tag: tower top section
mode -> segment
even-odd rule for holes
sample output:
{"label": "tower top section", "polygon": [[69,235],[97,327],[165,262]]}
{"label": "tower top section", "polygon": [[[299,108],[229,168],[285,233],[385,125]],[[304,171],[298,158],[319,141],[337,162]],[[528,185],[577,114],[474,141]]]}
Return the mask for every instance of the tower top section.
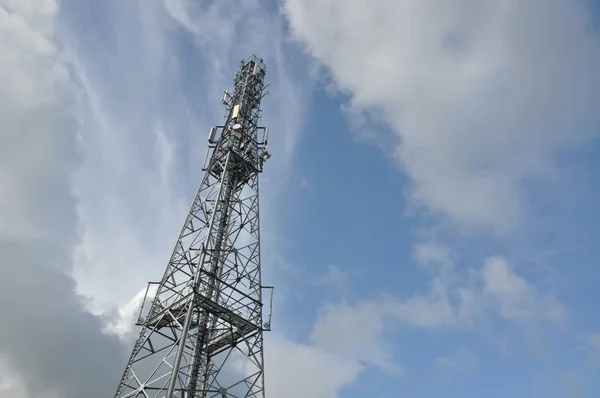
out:
{"label": "tower top section", "polygon": [[239,68],[234,77],[234,82],[233,93],[225,90],[222,101],[227,110],[226,120],[235,124],[239,124],[245,129],[256,129],[261,116],[260,105],[262,99],[268,92],[268,86],[264,82],[266,71],[266,66],[261,58],[252,55],[249,58],[241,60]]}
{"label": "tower top section", "polygon": [[[262,113],[260,106],[262,98],[268,94],[268,87],[265,83],[266,66],[261,58],[253,55],[248,58],[241,60],[239,68],[234,77],[233,91],[225,90],[222,101],[226,109],[224,126],[214,126],[209,133],[209,143],[215,145],[215,151],[220,154],[218,158],[225,157],[228,151],[233,151],[237,160],[245,160],[248,172],[261,172],[265,161],[272,155],[267,151],[268,131],[267,127],[260,127],[259,123]],[[218,173],[221,169],[215,169]],[[258,131],[262,132],[260,137]]]}

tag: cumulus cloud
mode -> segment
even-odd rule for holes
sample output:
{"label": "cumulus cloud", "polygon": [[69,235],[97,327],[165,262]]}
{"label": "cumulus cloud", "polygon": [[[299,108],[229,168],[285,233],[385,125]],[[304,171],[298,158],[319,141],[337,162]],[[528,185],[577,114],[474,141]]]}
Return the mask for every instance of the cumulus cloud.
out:
{"label": "cumulus cloud", "polygon": [[[310,345],[295,348],[299,350],[318,350],[320,355],[331,354],[348,365],[355,364],[357,375],[368,367],[374,367],[388,373],[399,375],[404,371],[403,360],[395,356],[396,345],[390,340],[400,325],[433,331],[449,331],[486,333],[489,325],[493,325],[492,338],[500,336],[504,331],[516,328],[526,337],[543,329],[547,332],[550,327],[561,327],[568,319],[568,314],[563,304],[553,295],[539,290],[529,281],[505,258],[498,256],[484,259],[479,266],[460,270],[456,265],[456,257],[450,248],[436,244],[425,243],[417,246],[415,257],[419,265],[431,275],[426,292],[417,292],[411,297],[405,298],[384,294],[370,300],[343,300],[337,303],[324,305],[310,334]],[[468,372],[477,369],[479,362],[477,353],[466,347],[458,347],[455,351],[433,358],[433,364],[443,374],[448,375],[452,372]]]}
{"label": "cumulus cloud", "polygon": [[384,340],[384,319],[385,311],[379,303],[366,301],[353,306],[345,303],[334,305],[327,305],[323,308],[310,336],[311,343],[320,348],[357,362],[376,366],[385,372],[397,373],[402,371],[402,366],[396,362],[393,356],[390,344]]}
{"label": "cumulus cloud", "polygon": [[285,338],[274,336],[268,340],[265,348],[266,366],[265,370],[267,375],[266,383],[267,393],[274,396],[283,396],[293,398],[302,398],[310,396],[316,398],[335,398],[340,389],[352,383],[363,369],[360,363],[348,359],[326,350],[312,346],[293,342]]}
{"label": "cumulus cloud", "polygon": [[398,138],[395,156],[412,181],[411,200],[465,225],[490,227],[499,232],[506,232],[517,226],[526,215],[527,197],[522,185],[533,180],[543,180],[554,172],[556,155],[580,145],[598,130],[600,118],[596,105],[600,100],[600,81],[597,77],[597,67],[600,63],[600,38],[590,26],[588,2],[565,0],[508,1],[502,0],[487,1],[405,0],[392,2],[381,0],[355,0],[342,3],[332,0],[285,0],[284,9],[296,38],[303,43],[309,53],[329,71],[339,90],[350,96],[349,104],[357,112],[370,112],[391,126]]}
{"label": "cumulus cloud", "polygon": [[567,314],[565,307],[552,295],[539,293],[537,289],[512,270],[506,259],[498,256],[487,259],[480,275],[482,284],[482,294],[486,299],[490,300],[490,304],[502,318],[521,323],[526,323],[532,321],[549,321],[553,323],[560,323],[566,320]]}
{"label": "cumulus cloud", "polygon": [[[431,243],[423,243],[416,246],[414,257],[420,268],[429,275],[426,290],[416,290],[412,296],[405,297],[384,293],[371,300],[363,301],[349,300],[345,297],[338,303],[325,305],[311,334],[311,342],[317,346],[324,345],[338,353],[343,351],[360,361],[386,369],[395,362],[390,353],[391,346],[383,338],[385,331],[384,325],[393,318],[413,327],[436,330],[481,331],[491,323],[499,320],[504,321],[501,325],[513,325],[526,331],[534,331],[541,326],[554,326],[559,328],[567,323],[569,316],[566,308],[554,294],[539,290],[533,283],[520,273],[517,266],[501,256],[492,256],[483,259],[479,265],[472,267],[458,267],[457,256],[449,247]],[[337,336],[331,331],[338,330]]]}
{"label": "cumulus cloud", "polygon": [[77,144],[79,128],[74,88],[55,42],[54,29],[57,7],[56,1],[1,1],[0,6],[0,58],[3,74],[0,84],[0,160],[0,302],[9,303],[4,309],[3,321],[0,325],[0,358],[9,371],[0,394],[21,397],[106,397],[113,389],[104,382],[118,377],[113,364],[122,361],[118,339],[102,334],[103,320],[87,312],[80,297],[75,293],[75,282],[70,276],[73,267],[72,254],[78,240],[78,219],[75,211],[76,199],[70,190],[73,174],[80,163],[80,150]]}
{"label": "cumulus cloud", "polygon": [[391,312],[408,323],[417,326],[430,328],[449,327],[470,328],[480,325],[482,321],[493,315],[507,322],[528,328],[546,324],[561,326],[569,319],[565,306],[552,294],[539,291],[533,284],[517,273],[505,257],[497,256],[485,259],[481,267],[464,270],[457,269],[454,262],[450,262],[444,257],[438,271],[429,282],[429,290],[424,294],[418,294],[408,300],[389,301],[389,307]]}
{"label": "cumulus cloud", "polygon": [[[541,330],[548,331],[562,326],[569,320],[565,306],[553,295],[539,290],[523,276],[504,258],[499,256],[486,258],[478,267],[459,269],[455,264],[456,258],[448,247],[427,243],[418,246],[414,253],[418,264],[431,274],[427,289],[423,292],[416,292],[412,297],[404,298],[386,294],[367,301],[346,300],[335,304],[327,304],[322,307],[317,321],[310,334],[310,349],[318,349],[323,353],[333,354],[347,363],[356,364],[358,373],[368,367],[375,367],[385,372],[400,375],[404,370],[403,359],[395,356],[396,345],[390,340],[395,333],[405,327],[441,332],[448,331],[482,334],[495,340],[508,330],[519,330],[524,338],[537,334]],[[466,347],[458,347],[455,351],[434,357],[433,364],[444,376],[454,372],[468,372],[477,369],[479,362],[477,353]],[[488,335],[490,324],[494,330]],[[588,341],[595,342],[591,336]]]}

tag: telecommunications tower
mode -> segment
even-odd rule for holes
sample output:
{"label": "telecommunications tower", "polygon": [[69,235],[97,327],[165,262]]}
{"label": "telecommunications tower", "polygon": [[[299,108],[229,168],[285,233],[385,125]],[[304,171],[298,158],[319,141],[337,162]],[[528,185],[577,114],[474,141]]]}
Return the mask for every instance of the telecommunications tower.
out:
{"label": "telecommunications tower", "polygon": [[[260,103],[266,92],[264,81],[266,68],[262,60],[253,56],[242,61],[234,80],[234,92],[225,91],[222,102],[226,109],[225,123],[210,130],[208,152],[203,171],[204,175],[162,279],[158,282],[149,282],[137,324],[141,329],[116,393],[115,398],[211,398],[264,397],[263,348],[263,332],[270,330],[271,309],[273,288],[261,285],[258,174],[263,170],[263,164],[270,156],[266,149],[268,129],[257,125],[261,116]],[[263,308],[263,297],[267,291],[269,297],[267,308]],[[263,312],[268,313],[263,323]]]}

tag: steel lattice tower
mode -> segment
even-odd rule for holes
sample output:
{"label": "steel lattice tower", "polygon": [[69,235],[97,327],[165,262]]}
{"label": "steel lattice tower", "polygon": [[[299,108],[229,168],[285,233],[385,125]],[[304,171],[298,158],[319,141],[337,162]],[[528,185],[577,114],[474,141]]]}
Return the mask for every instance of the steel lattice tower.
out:
{"label": "steel lattice tower", "polygon": [[[173,398],[214,397],[264,397],[263,348],[263,332],[270,329],[272,287],[261,286],[258,174],[262,171],[264,161],[270,157],[266,149],[268,133],[266,128],[257,126],[261,115],[260,104],[266,92],[264,81],[266,68],[262,60],[253,56],[242,61],[234,80],[234,89],[231,94],[226,90],[222,101],[226,108],[225,124],[210,129],[208,154],[205,162],[203,178],[164,274],[160,282],[149,282],[137,325],[142,327],[117,390],[115,397]],[[269,308],[263,309],[263,291],[270,292]],[[268,312],[267,321],[263,323],[263,311]],[[143,304],[152,297],[149,309]]]}

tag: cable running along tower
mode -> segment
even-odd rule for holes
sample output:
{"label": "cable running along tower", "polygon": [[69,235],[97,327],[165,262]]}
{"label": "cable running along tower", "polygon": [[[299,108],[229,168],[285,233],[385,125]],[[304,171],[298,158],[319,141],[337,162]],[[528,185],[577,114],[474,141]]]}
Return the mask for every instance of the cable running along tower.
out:
{"label": "cable running along tower", "polygon": [[[225,124],[210,129],[209,144],[203,178],[162,279],[148,284],[137,323],[141,330],[116,393],[115,398],[137,397],[150,398],[211,398],[264,397],[263,348],[263,332],[269,330],[273,288],[261,284],[258,174],[262,172],[263,164],[270,156],[266,149],[268,133],[267,128],[257,126],[261,115],[260,103],[266,92],[264,81],[266,68],[261,59],[253,56],[242,61],[234,80],[234,92],[225,91],[222,102],[226,109]],[[263,299],[268,296],[268,306],[263,306]],[[267,319],[263,323],[263,312]]]}

